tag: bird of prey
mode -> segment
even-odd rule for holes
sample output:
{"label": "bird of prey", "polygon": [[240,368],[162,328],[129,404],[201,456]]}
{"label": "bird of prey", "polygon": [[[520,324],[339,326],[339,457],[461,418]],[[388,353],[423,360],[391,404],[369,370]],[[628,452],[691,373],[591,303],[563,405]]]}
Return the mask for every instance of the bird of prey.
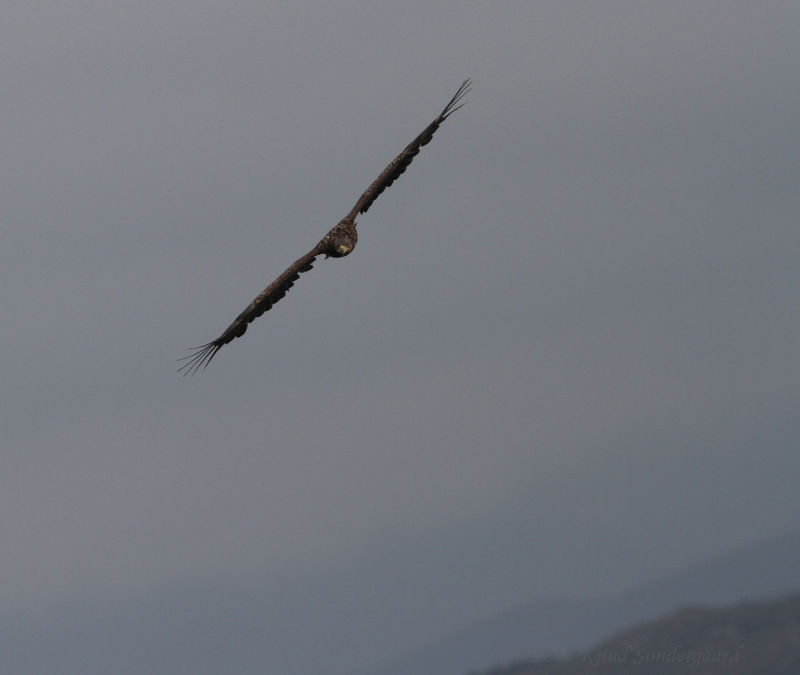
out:
{"label": "bird of prey", "polygon": [[355,248],[357,241],[356,219],[358,215],[366,213],[377,197],[403,173],[423,146],[429,143],[440,125],[453,113],[464,105],[463,98],[470,91],[471,79],[466,79],[442,111],[383,171],[361,196],[348,214],[337,224],[307,253],[295,261],[253,300],[217,339],[192,349],[192,353],[178,360],[187,361],[177,370],[183,374],[194,373],[207,366],[222,347],[245,333],[248,324],[268,310],[285,295],[302,273],[310,270],[317,256],[324,254],[325,258],[338,258],[346,256]]}

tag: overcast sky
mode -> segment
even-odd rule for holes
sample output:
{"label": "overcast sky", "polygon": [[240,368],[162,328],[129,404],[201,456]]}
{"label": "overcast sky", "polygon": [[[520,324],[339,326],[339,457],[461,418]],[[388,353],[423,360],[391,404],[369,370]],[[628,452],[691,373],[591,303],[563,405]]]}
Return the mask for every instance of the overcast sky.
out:
{"label": "overcast sky", "polygon": [[[465,622],[536,596],[610,592],[758,538],[799,528],[800,196],[800,5],[795,2],[226,2],[200,0],[72,3],[14,0],[0,9],[0,264],[2,375],[0,410],[0,593],[5,609],[36,618],[106,604],[111,609],[192,589],[214,598],[226,589],[271,599],[255,622],[285,639],[287,653],[244,654],[241,673],[257,661],[270,673],[333,674],[380,661]],[[177,357],[217,336],[260,290],[340,219],[385,165],[438,113],[465,77],[475,78],[467,105],[448,120],[403,176],[359,220],[359,246],[347,259],[319,261],[286,297],[194,378],[176,375]]]}

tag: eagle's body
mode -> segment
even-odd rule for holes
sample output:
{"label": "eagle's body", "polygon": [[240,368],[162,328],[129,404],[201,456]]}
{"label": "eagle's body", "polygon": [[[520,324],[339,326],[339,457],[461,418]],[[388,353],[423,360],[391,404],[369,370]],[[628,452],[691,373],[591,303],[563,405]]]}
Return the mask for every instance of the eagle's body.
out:
{"label": "eagle's body", "polygon": [[188,356],[183,358],[186,362],[178,371],[191,374],[208,365],[221,347],[244,334],[248,324],[268,310],[285,295],[302,273],[311,269],[317,256],[338,258],[346,256],[355,248],[358,238],[355,217],[366,212],[378,196],[402,174],[423,146],[429,142],[442,122],[463,105],[462,101],[472,83],[469,79],[464,81],[453,97],[436,119],[395,158],[361,196],[351,211],[321,239],[315,247],[293,263],[263,291],[250,304],[217,339],[197,348]]}
{"label": "eagle's body", "polygon": [[356,225],[354,217],[347,216],[343,219],[327,233],[317,246],[318,249],[328,257],[342,257],[348,255],[355,247],[357,243],[358,237]]}

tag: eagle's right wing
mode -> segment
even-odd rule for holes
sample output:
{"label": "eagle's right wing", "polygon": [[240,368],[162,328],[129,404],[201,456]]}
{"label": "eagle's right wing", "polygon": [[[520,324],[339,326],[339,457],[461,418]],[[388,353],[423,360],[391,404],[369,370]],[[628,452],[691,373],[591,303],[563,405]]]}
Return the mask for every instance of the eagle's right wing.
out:
{"label": "eagle's right wing", "polygon": [[278,277],[257,296],[253,301],[230,325],[218,338],[204,345],[194,348],[192,353],[178,360],[187,361],[177,370],[184,374],[193,373],[209,364],[221,347],[244,334],[250,322],[259,317],[283,297],[302,273],[311,269],[316,258],[321,252],[320,243],[316,247],[294,262]]}

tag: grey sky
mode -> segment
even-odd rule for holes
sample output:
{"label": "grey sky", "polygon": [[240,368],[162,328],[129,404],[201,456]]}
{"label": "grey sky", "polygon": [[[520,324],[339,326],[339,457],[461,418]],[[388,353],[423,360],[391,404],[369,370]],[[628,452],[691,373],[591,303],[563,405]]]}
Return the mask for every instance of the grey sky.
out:
{"label": "grey sky", "polygon": [[[746,541],[798,528],[798,345],[800,94],[800,7],[794,2],[398,3],[41,2],[8,2],[0,12],[0,172],[2,347],[0,514],[0,594],[5,605],[29,614],[192,588],[281,589],[281,610],[262,620],[296,628],[320,652],[282,661],[283,672],[323,672],[367,665],[477,616],[539,594],[592,593],[619,588]],[[476,81],[468,104],[446,123],[399,181],[359,220],[359,248],[344,261],[320,261],[283,300],[194,379],[173,372],[186,347],[212,340],[262,288],[343,216],[386,163],[431,120],[467,75]]]}

